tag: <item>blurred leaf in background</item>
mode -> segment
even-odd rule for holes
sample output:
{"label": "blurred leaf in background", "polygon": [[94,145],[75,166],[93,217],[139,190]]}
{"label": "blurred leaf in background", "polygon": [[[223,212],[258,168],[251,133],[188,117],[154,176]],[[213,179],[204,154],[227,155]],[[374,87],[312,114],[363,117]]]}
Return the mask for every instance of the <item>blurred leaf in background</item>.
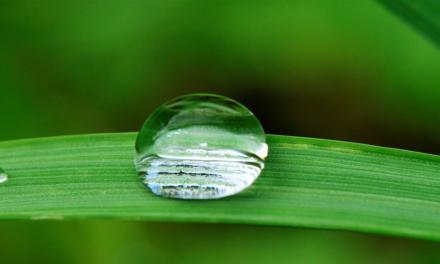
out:
{"label": "blurred leaf in background", "polygon": [[[242,101],[259,117],[268,133],[287,134],[338,139],[405,148],[440,154],[440,53],[437,46],[398,19],[375,1],[322,0],[304,1],[218,1],[214,3],[202,1],[99,1],[43,1],[20,0],[0,3],[0,118],[3,124],[0,134],[1,140],[52,135],[137,130],[146,117],[157,105],[175,96],[192,92],[207,92],[220,93]],[[0,245],[6,253],[0,254],[0,262],[8,263],[12,260],[75,263],[80,262],[115,263],[127,260],[135,263],[148,260],[163,262],[223,262],[239,259],[246,263],[290,262],[328,263],[437,263],[440,257],[437,243],[347,233],[258,227],[156,224],[125,222],[86,221],[82,222],[0,223]]]}
{"label": "blurred leaf in background", "polygon": [[428,37],[438,44],[440,44],[440,6],[436,0],[425,0],[421,1],[401,0],[395,1],[389,0],[378,0],[381,2],[392,12],[401,17],[407,22],[411,25],[423,32]]}

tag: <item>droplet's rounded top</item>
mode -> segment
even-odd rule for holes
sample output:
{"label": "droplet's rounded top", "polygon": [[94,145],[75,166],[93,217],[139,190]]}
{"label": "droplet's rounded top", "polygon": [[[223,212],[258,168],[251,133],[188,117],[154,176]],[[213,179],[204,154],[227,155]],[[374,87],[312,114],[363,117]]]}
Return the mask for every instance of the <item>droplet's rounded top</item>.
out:
{"label": "droplet's rounded top", "polygon": [[136,139],[136,153],[135,164],[138,171],[142,176],[145,184],[155,194],[166,197],[185,199],[215,199],[235,194],[250,186],[260,173],[264,166],[264,160],[268,154],[268,150],[263,129],[256,117],[244,106],[232,99],[222,96],[210,94],[192,94],[176,98],[166,103],[157,108],[144,124]]}

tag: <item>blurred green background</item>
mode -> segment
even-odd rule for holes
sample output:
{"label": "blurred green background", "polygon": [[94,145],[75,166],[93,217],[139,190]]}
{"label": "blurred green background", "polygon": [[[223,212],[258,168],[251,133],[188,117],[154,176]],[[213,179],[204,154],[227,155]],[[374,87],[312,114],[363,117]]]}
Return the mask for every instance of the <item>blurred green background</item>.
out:
{"label": "blurred green background", "polygon": [[[440,53],[438,47],[372,0],[252,1],[248,0],[228,1],[142,1],[138,0],[114,1],[32,1],[21,0],[0,2],[0,119],[3,125],[0,130],[0,140],[69,134],[128,131],[136,131],[151,111],[161,103],[176,96],[193,92],[207,92],[223,94],[243,102],[257,115],[268,133],[337,139],[409,149],[440,154]],[[0,222],[0,263],[22,262],[67,263],[226,263],[440,263],[440,243],[345,232],[230,225],[201,225],[88,220],[69,222],[44,221],[36,222]]]}

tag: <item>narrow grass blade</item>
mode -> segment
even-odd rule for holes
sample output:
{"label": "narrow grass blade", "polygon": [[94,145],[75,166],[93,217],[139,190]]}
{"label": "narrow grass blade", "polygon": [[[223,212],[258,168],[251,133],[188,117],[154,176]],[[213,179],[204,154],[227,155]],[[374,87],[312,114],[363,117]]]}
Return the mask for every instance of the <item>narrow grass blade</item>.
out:
{"label": "narrow grass blade", "polygon": [[350,230],[440,240],[440,157],[421,153],[344,142],[296,137],[268,135],[270,154],[263,173],[252,187],[239,195],[220,200],[198,201],[172,200],[155,196],[144,188],[135,171],[133,163],[135,133],[121,133],[45,138],[0,142],[0,165],[8,172],[9,180],[0,186],[0,219],[68,219],[103,218],[136,220],[275,225]]}

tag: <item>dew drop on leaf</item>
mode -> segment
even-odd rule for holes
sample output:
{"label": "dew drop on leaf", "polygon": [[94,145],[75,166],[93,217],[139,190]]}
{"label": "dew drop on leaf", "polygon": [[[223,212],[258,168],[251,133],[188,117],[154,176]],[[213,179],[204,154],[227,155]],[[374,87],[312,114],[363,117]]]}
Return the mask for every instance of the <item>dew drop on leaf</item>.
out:
{"label": "dew drop on leaf", "polygon": [[231,99],[223,96],[208,94],[192,94],[179,97],[160,106],[149,116],[137,136],[135,165],[146,187],[159,196],[182,199],[215,199],[233,195],[250,186],[260,174],[264,166],[264,160],[268,153],[268,149],[263,128],[257,118],[246,107]]}
{"label": "dew drop on leaf", "polygon": [[4,183],[8,180],[8,176],[2,168],[0,168],[0,184]]}

